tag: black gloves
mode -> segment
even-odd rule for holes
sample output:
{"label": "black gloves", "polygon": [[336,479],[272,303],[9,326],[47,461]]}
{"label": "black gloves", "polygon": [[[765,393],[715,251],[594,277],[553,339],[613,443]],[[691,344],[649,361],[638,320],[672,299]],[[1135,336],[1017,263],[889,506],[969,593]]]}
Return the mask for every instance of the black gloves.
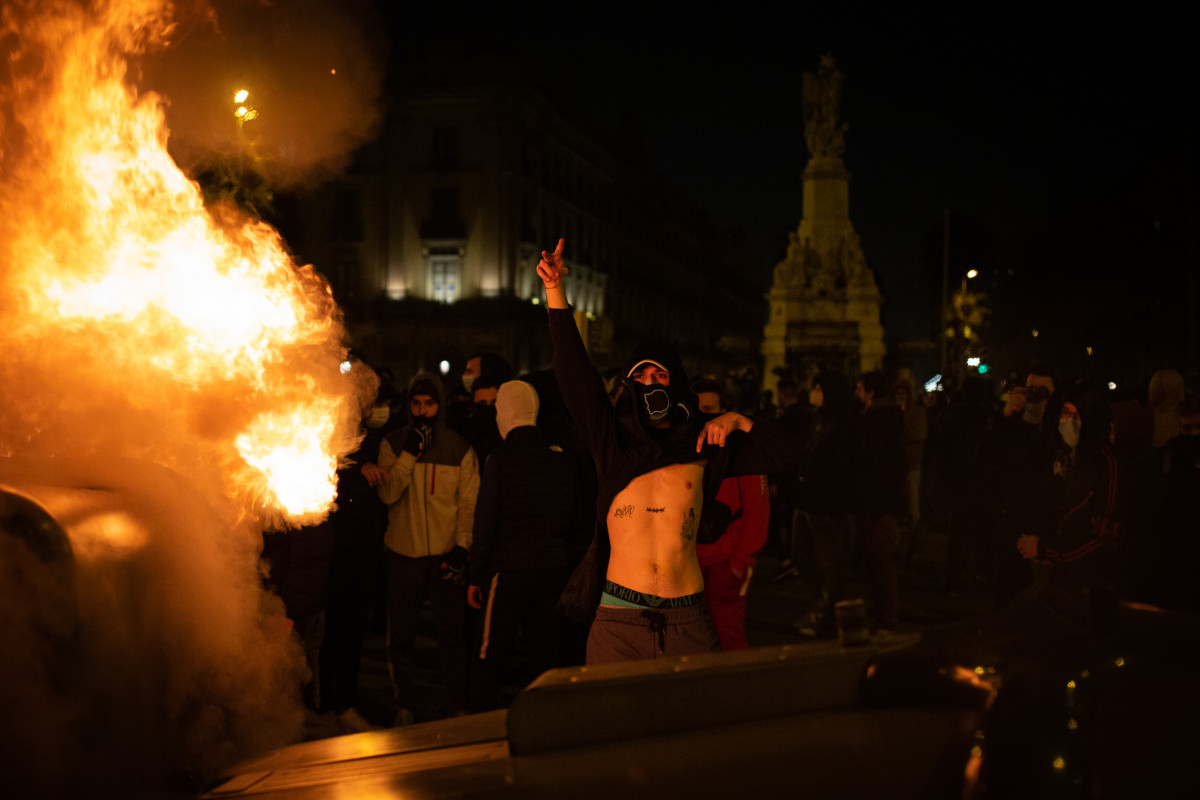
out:
{"label": "black gloves", "polygon": [[402,446],[402,449],[418,457],[429,445],[432,439],[433,431],[432,426],[425,424],[417,424],[412,426],[409,431]]}
{"label": "black gloves", "polygon": [[468,560],[468,550],[460,546],[455,546],[452,550],[445,554],[444,559],[441,565],[440,577],[444,580],[460,585],[464,585],[466,580],[465,572]]}

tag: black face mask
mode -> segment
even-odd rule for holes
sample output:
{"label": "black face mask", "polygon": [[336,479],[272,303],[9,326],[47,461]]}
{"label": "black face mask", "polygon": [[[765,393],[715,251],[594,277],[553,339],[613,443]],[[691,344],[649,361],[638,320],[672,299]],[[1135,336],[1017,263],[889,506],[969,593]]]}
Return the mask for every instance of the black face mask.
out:
{"label": "black face mask", "polygon": [[656,427],[669,416],[671,407],[671,399],[666,389],[659,384],[644,384],[633,382],[634,396],[633,398],[639,420],[646,429]]}

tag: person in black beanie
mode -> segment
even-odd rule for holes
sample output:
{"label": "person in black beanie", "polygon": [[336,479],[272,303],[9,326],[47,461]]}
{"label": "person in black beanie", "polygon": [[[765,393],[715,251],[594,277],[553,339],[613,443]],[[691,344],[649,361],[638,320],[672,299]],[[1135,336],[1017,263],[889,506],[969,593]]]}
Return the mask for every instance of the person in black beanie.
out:
{"label": "person in black beanie", "polygon": [[386,436],[380,446],[378,465],[388,476],[378,487],[379,498],[388,505],[388,523],[384,541],[387,549],[388,656],[397,702],[396,724],[411,722],[413,651],[419,610],[426,595],[431,602],[437,627],[438,649],[447,694],[446,711],[451,714],[465,710],[467,649],[465,640],[466,606],[465,571],[479,481],[477,456],[465,439],[445,426],[440,406],[445,393],[439,377],[421,372],[408,385],[410,424]]}

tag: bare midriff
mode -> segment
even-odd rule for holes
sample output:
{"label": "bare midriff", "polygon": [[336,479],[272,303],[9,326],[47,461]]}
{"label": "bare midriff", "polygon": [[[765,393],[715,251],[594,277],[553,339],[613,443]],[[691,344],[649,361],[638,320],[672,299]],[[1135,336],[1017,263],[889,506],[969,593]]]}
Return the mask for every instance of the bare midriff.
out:
{"label": "bare midriff", "polygon": [[639,476],[630,482],[612,501],[606,519],[611,546],[607,579],[630,589],[664,598],[675,598],[703,591],[703,580],[696,554],[696,536],[703,503],[703,475],[706,462],[698,462],[667,466]]}

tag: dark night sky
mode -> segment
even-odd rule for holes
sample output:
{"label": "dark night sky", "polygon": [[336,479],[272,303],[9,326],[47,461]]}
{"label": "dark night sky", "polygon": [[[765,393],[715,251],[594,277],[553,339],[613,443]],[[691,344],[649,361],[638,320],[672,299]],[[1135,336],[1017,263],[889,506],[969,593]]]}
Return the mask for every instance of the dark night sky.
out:
{"label": "dark night sky", "polygon": [[917,337],[929,334],[940,288],[940,231],[945,207],[952,211],[955,262],[981,268],[996,311],[991,339],[1017,362],[1038,356],[1013,337],[1033,325],[1050,332],[1041,339],[1073,357],[1085,341],[1109,352],[1139,337],[1178,345],[1144,357],[1136,366],[1124,357],[1110,371],[1183,364],[1187,336],[1187,267],[1194,212],[1197,61],[1182,18],[1139,13],[1136,17],[1060,15],[990,17],[976,7],[966,16],[865,11],[844,4],[768,10],[749,4],[699,11],[696,6],[508,9],[450,4],[402,13],[393,42],[399,62],[451,40],[460,49],[507,53],[542,68],[551,93],[603,133],[633,123],[640,129],[649,165],[720,224],[744,230],[767,269],[778,261],[802,213],[800,173],[808,157],[802,140],[801,75],[831,51],[845,75],[842,117],[850,124],[845,160],[851,173],[851,216],[886,299],[884,323],[890,335]]}

